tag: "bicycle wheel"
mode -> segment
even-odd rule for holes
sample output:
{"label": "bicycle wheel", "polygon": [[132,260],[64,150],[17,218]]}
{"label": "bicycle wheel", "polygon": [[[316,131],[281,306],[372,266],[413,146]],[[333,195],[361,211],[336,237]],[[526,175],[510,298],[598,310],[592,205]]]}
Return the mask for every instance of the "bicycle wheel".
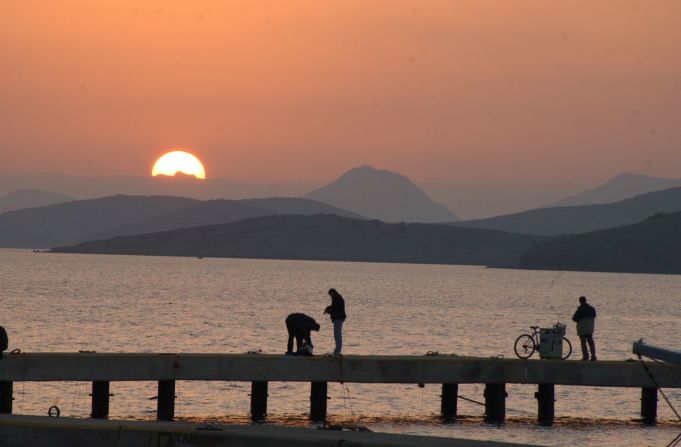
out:
{"label": "bicycle wheel", "polygon": [[523,334],[517,338],[514,345],[514,349],[515,353],[518,357],[522,359],[526,359],[530,357],[534,352],[536,348],[535,342],[532,336],[527,334]]}
{"label": "bicycle wheel", "polygon": [[562,356],[563,361],[564,360],[566,359],[571,355],[572,351],[572,346],[570,340],[565,337],[563,337],[563,352],[566,352],[566,354]]}

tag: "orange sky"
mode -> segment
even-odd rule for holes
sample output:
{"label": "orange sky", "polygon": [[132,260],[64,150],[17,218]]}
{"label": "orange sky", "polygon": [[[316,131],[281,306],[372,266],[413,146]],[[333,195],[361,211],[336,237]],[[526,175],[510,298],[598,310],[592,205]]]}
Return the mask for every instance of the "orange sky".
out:
{"label": "orange sky", "polygon": [[89,175],[128,174],[145,175],[164,148],[189,147],[204,161],[208,175],[255,181],[329,179],[354,166],[368,164],[398,171],[420,181],[597,181],[626,170],[681,178],[681,3],[677,1],[453,1],[342,0],[260,1],[70,1],[4,0],[0,9],[0,171],[59,171]]}

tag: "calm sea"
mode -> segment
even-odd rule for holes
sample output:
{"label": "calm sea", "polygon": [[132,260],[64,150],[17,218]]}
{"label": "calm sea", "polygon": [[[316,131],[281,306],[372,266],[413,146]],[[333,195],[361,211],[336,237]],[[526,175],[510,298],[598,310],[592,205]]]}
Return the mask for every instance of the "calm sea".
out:
{"label": "calm sea", "polygon": [[[513,341],[531,325],[548,326],[558,321],[568,323],[568,336],[578,350],[578,341],[570,319],[580,295],[586,295],[598,311],[596,339],[599,359],[629,360],[632,342],[642,337],[652,344],[681,349],[681,276],[526,271],[486,269],[481,267],[394,264],[43,254],[17,250],[0,250],[0,322],[10,334],[10,348],[29,352],[94,350],[100,352],[243,352],[260,349],[268,353],[284,353],[287,335],[283,321],[288,313],[298,311],[313,315],[322,325],[321,332],[312,334],[317,354],[333,350],[332,325],[322,313],[329,300],[325,291],[335,286],[346,298],[348,319],[344,328],[346,354],[425,354],[429,351],[470,356],[513,356]],[[461,399],[458,410],[466,417],[453,425],[438,424],[439,386],[329,384],[329,413],[331,422],[361,424],[378,431],[525,442],[557,446],[586,445],[666,445],[681,429],[662,398],[659,407],[661,426],[643,429],[633,420],[638,417],[640,390],[556,387],[556,427],[536,427],[535,386],[508,386],[507,423],[499,428],[483,424],[481,405]],[[178,382],[177,417],[242,423],[248,422],[250,384],[218,382],[202,383]],[[15,383],[15,413],[45,415],[50,405],[58,405],[65,416],[88,417],[90,384],[69,382],[56,384]],[[113,418],[153,418],[155,414],[155,383],[112,383],[111,413]],[[269,412],[272,423],[304,424],[309,400],[308,384],[270,384]],[[459,395],[481,402],[483,386],[461,385]],[[681,409],[681,392],[668,391],[672,402]]]}

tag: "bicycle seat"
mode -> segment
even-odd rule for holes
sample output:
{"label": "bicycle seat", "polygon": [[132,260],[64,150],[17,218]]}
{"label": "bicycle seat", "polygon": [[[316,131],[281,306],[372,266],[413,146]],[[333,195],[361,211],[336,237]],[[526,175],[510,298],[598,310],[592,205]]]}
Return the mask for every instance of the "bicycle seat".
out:
{"label": "bicycle seat", "polygon": [[539,326],[531,326],[529,327],[533,330],[539,329]]}

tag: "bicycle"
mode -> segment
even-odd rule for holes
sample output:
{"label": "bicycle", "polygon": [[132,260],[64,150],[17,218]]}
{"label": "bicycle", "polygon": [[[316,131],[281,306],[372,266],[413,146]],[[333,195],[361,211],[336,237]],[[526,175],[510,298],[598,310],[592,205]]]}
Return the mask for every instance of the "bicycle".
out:
{"label": "bicycle", "polygon": [[[525,359],[531,357],[538,348],[540,343],[540,330],[539,326],[530,326],[531,334],[521,334],[516,340],[514,344],[514,351],[518,358]],[[572,347],[571,342],[564,336],[562,337],[563,343],[563,352],[567,351],[566,355],[561,355],[561,359],[565,360],[572,354]],[[558,326],[557,323],[554,328]]]}

